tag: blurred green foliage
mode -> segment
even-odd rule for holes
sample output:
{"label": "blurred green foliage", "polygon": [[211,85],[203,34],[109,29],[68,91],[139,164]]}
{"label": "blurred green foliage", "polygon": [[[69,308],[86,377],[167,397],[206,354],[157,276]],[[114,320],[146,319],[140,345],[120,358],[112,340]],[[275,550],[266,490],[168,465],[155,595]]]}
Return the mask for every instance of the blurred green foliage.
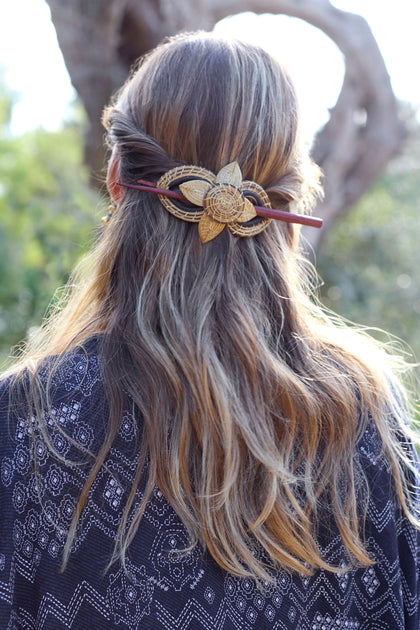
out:
{"label": "blurred green foliage", "polygon": [[321,289],[321,300],[327,307],[355,323],[371,327],[378,327],[400,338],[410,346],[418,360],[420,355],[420,184],[418,165],[413,163],[404,155],[395,160],[365,196],[333,228],[328,234],[319,253],[317,267],[324,283]]}
{"label": "blurred green foliage", "polygon": [[39,129],[14,138],[8,131],[11,112],[11,98],[4,89],[0,98],[0,361],[4,362],[12,346],[22,340],[31,326],[39,324],[57,287],[66,283],[70,271],[86,251],[100,216],[100,196],[89,187],[88,171],[82,164],[82,130],[80,124],[67,124],[58,132],[49,132]]}
{"label": "blurred green foliage", "polygon": [[[69,273],[87,249],[100,223],[104,208],[103,199],[89,187],[89,175],[82,163],[82,127],[81,123],[64,125],[63,129],[54,133],[39,129],[19,137],[10,136],[8,129],[12,106],[12,96],[4,90],[0,97],[0,362],[6,360],[11,348],[25,337],[30,327],[39,324],[56,289],[66,283]],[[322,301],[332,310],[357,323],[385,329],[406,341],[420,358],[420,227],[419,214],[420,198],[419,159],[420,135],[418,122],[411,115],[412,139],[403,156],[398,157],[361,201],[344,216],[327,235],[318,256],[317,266],[324,283],[321,290]]]}

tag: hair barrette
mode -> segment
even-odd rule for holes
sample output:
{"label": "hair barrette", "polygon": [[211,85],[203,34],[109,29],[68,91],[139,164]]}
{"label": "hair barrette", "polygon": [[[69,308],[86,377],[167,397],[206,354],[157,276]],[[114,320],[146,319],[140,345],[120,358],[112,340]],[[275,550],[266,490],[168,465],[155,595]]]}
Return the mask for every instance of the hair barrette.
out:
{"label": "hair barrette", "polygon": [[[322,227],[323,222],[321,218],[297,214],[272,208],[266,191],[254,181],[242,181],[242,173],[236,161],[221,169],[217,175],[206,169],[194,166],[181,166],[168,171],[155,183],[144,180],[137,180],[137,184],[128,184],[119,180],[118,184],[123,187],[157,194],[163,206],[176,217],[191,222],[199,222],[199,235],[202,242],[208,242],[217,236],[226,226],[235,236],[252,236],[262,231],[274,219],[289,223],[295,223],[318,228]],[[180,192],[170,189],[171,186],[178,188]]]}

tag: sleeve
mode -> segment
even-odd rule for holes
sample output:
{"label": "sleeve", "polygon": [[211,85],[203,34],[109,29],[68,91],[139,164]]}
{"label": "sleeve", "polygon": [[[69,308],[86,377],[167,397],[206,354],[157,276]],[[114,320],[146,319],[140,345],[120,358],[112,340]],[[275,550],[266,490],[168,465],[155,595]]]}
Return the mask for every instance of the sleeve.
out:
{"label": "sleeve", "polygon": [[[48,378],[50,383],[48,404],[38,418],[32,417],[26,399],[25,391],[28,386],[25,372],[19,377],[19,381],[0,379],[0,628],[35,628],[43,629],[86,628],[90,624],[80,625],[72,622],[73,601],[82,601],[89,596],[82,588],[89,573],[90,584],[97,583],[100,570],[94,556],[79,570],[79,564],[74,560],[74,570],[61,574],[61,560],[67,534],[79,495],[88,475],[90,461],[75,443],[94,453],[100,441],[99,435],[105,420],[105,402],[96,356],[88,357],[82,352],[66,355],[51,377],[48,369],[52,359],[39,371],[41,387]],[[83,534],[87,540],[95,515],[87,516]],[[103,611],[104,599],[98,609]],[[55,452],[51,453],[50,442]]]}
{"label": "sleeve", "polygon": [[[10,379],[0,379],[0,619],[4,620],[9,619],[12,611],[14,575],[14,549],[13,540],[14,518],[13,499],[18,501],[22,498],[21,487],[14,488],[13,480],[15,469],[15,455],[14,434],[17,428],[16,419],[10,407],[9,396]],[[26,451],[22,450],[22,458]]]}
{"label": "sleeve", "polygon": [[[397,534],[402,596],[407,629],[419,630],[420,626],[420,530],[411,523],[401,509],[397,507]],[[415,465],[415,472],[410,471],[408,480],[412,499],[412,507],[414,516],[420,521],[420,464],[416,450],[413,444],[409,442],[408,447],[411,453],[411,458]]]}
{"label": "sleeve", "polygon": [[[369,426],[360,445],[360,460],[369,486],[370,496],[366,526],[367,548],[376,563],[358,574],[360,592],[365,597],[371,617],[387,623],[389,628],[404,628],[404,630],[420,630],[420,531],[404,512],[396,495],[391,466],[384,460],[378,436],[374,427]],[[413,465],[406,473],[412,500],[412,514],[420,519],[420,464],[414,445],[404,437],[404,448]]]}

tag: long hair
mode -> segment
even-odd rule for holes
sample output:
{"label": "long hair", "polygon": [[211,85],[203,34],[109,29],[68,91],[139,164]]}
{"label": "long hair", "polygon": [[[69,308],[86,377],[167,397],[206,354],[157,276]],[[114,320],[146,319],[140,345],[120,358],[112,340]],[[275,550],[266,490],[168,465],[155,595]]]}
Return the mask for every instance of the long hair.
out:
{"label": "long hair", "polygon": [[[403,456],[397,435],[403,424],[384,362],[389,360],[366,335],[333,322],[312,299],[313,274],[300,255],[297,226],[274,222],[254,238],[237,238],[226,230],[211,242],[201,245],[196,225],[179,220],[166,211],[154,195],[127,189],[90,257],[88,273],[78,273],[71,282],[70,299],[63,309],[46,323],[28,351],[24,366],[32,371],[31,395],[40,414],[42,403],[37,386],[37,367],[46,356],[62,354],[96,335],[100,340],[104,384],[110,411],[106,435],[79,500],[67,540],[66,558],[90,489],[109,452],[121,422],[127,392],[141,414],[143,426],[135,479],[118,529],[113,560],[124,560],[154,486],[158,486],[187,527],[192,544],[201,543],[222,568],[237,575],[270,578],[267,564],[306,573],[317,568],[336,569],[323,558],[316,540],[322,504],[332,513],[352,563],[363,567],[371,563],[361,534],[368,493],[353,453],[370,417],[374,420],[395,477],[395,485],[402,507],[409,513]],[[173,38],[149,54],[103,113],[109,143],[119,160],[119,177],[125,182],[158,178],[170,168],[188,163],[215,171],[236,160],[245,178],[255,181],[266,189],[274,208],[309,210],[320,190],[318,169],[301,150],[296,95],[286,71],[263,50],[243,43],[222,41],[204,33]],[[142,506],[135,505],[135,493],[142,479],[146,485]]]}

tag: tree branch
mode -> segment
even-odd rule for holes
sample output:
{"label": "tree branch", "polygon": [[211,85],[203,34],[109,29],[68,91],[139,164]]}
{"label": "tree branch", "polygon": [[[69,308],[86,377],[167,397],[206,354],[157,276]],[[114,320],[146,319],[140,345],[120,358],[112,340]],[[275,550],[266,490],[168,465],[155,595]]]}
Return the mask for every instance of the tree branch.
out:
{"label": "tree branch", "polygon": [[322,232],[307,231],[307,237],[315,247],[319,245],[320,240],[336,219],[349,209],[369,187],[390,159],[400,150],[405,134],[404,126],[399,119],[396,100],[385,64],[376,41],[369,26],[363,17],[337,9],[327,0],[207,0],[213,8],[217,20],[240,11],[252,11],[258,13],[279,13],[302,19],[321,30],[334,41],[344,55],[346,70],[342,88],[336,106],[331,110],[329,121],[317,135],[312,152],[314,160],[322,167],[325,177],[325,200],[317,207],[317,213],[324,217],[325,227]]}
{"label": "tree branch", "polygon": [[331,111],[329,121],[316,137],[312,154],[325,173],[325,199],[316,211],[326,220],[323,231],[308,231],[307,235],[314,246],[319,245],[319,240],[338,217],[342,215],[367,189],[386,164],[399,151],[404,135],[404,128],[398,117],[397,104],[380,50],[367,23],[361,16],[336,9],[329,0],[178,0],[176,4],[169,0],[75,0],[66,3],[61,0],[48,0],[59,41],[72,81],[84,104],[90,121],[90,129],[87,135],[86,158],[96,178],[105,165],[102,144],[103,132],[100,123],[101,112],[111,95],[123,82],[133,61],[158,44],[163,37],[184,30],[211,29],[215,23],[226,16],[245,11],[281,14],[302,19],[321,30],[334,41],[344,56],[346,70],[341,92],[336,105]]}

